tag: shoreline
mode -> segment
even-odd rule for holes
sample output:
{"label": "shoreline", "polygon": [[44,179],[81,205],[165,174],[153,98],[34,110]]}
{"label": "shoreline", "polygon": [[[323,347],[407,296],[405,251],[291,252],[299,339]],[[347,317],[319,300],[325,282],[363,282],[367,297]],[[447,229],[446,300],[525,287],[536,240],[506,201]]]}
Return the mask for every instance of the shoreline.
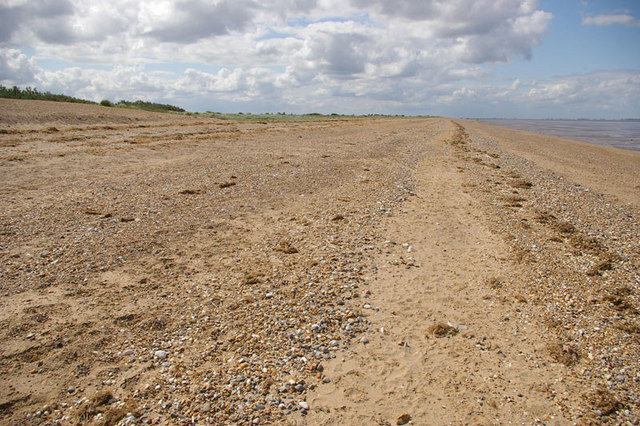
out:
{"label": "shoreline", "polygon": [[[616,120],[574,120],[552,119],[474,119],[474,121],[489,125],[543,135],[556,137],[599,145],[640,152],[640,119]],[[622,129],[614,129],[609,126],[613,124],[625,127],[624,137],[621,133]]]}

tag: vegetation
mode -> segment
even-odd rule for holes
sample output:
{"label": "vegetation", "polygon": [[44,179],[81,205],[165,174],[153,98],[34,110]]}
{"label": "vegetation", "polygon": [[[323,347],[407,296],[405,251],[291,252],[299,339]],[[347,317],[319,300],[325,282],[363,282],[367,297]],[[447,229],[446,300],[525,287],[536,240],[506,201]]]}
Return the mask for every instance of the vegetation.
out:
{"label": "vegetation", "polygon": [[[184,114],[192,116],[213,117],[226,120],[263,122],[286,121],[333,120],[373,117],[405,117],[401,115],[394,116],[375,114],[357,116],[333,113],[329,114],[322,114],[314,112],[305,114],[288,114],[284,112],[257,114],[240,112],[236,113],[224,113],[216,112],[196,113],[188,112],[181,108],[173,105],[142,101],[143,100],[131,101],[122,100],[115,103],[107,99],[103,99],[99,104],[105,107],[110,107],[134,109],[156,112],[167,112]],[[0,85],[0,98],[24,99],[82,103],[98,105],[91,101],[60,94],[53,94],[49,92],[41,92],[34,88],[29,87],[22,89],[16,86],[10,88]]]}
{"label": "vegetation", "polygon": [[381,118],[388,117],[405,117],[398,115],[394,116],[386,115],[374,114],[355,116],[357,115],[346,115],[334,113],[330,114],[311,113],[301,114],[287,114],[283,112],[258,114],[238,112],[238,113],[231,113],[211,112],[209,111],[205,113],[187,113],[190,115],[194,115],[210,117],[226,120],[263,122],[284,121],[300,121],[323,120],[335,120],[359,118],[370,118],[377,117]]}
{"label": "vegetation", "polygon": [[179,107],[167,104],[163,104],[141,101],[143,100],[132,101],[134,102],[128,101],[123,100],[118,102],[113,106],[117,107],[126,108],[137,109],[156,112],[185,112],[185,110]]}
{"label": "vegetation", "polygon": [[41,92],[34,88],[29,87],[22,89],[16,86],[10,88],[0,85],[0,98],[22,99],[39,100],[80,103],[91,104],[96,104],[94,102],[65,95],[57,94],[53,94],[49,92]]}
{"label": "vegetation", "polygon": [[[97,103],[88,100],[76,98],[71,96],[59,94],[54,94],[50,92],[41,92],[34,88],[28,87],[24,89],[14,86],[10,88],[0,85],[0,98],[38,100],[92,104]],[[103,99],[99,104],[106,107],[115,107],[137,109],[156,112],[178,112],[182,113],[186,110],[172,105],[147,102],[141,100],[133,101],[128,101],[122,100],[114,104],[114,103],[107,99]]]}

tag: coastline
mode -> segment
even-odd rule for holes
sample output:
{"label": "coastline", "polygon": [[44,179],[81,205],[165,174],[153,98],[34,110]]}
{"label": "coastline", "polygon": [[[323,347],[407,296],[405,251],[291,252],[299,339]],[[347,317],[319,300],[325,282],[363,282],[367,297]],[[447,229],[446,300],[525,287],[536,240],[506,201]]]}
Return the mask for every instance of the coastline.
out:
{"label": "coastline", "polygon": [[640,152],[640,119],[612,120],[577,120],[555,119],[477,119],[476,121],[489,125],[567,139],[581,141],[599,145],[625,149]]}
{"label": "coastline", "polygon": [[640,208],[640,153],[635,151],[599,145],[590,143],[493,126],[471,120],[458,120],[466,126],[484,133],[500,142],[502,147],[510,152],[528,159],[543,167],[555,172],[566,176],[575,182],[616,198],[625,203],[629,203]]}

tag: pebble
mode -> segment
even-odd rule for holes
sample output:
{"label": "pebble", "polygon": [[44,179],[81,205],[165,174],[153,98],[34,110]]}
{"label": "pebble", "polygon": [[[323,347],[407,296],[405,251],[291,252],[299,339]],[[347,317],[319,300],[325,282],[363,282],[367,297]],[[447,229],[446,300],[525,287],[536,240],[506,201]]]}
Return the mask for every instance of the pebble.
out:
{"label": "pebble", "polygon": [[[290,211],[277,200],[275,208],[282,211],[286,220],[265,224],[264,239],[245,238],[235,232],[237,227],[244,227],[243,211],[235,201],[247,202],[247,210],[253,210],[254,194],[217,205],[216,191],[210,191],[204,204],[191,197],[186,210],[181,202],[174,205],[171,200],[158,204],[158,212],[146,215],[134,233],[135,242],[130,249],[153,248],[151,262],[163,267],[144,271],[155,284],[148,289],[158,304],[157,309],[140,310],[133,321],[106,322],[100,334],[123,328],[127,333],[117,333],[111,352],[95,355],[111,363],[130,361],[138,364],[115,368],[105,383],[123,383],[126,376],[139,368],[148,368],[139,403],[142,413],[135,422],[211,424],[286,424],[285,413],[306,412],[310,408],[301,389],[319,381],[310,377],[321,373],[319,383],[330,383],[321,366],[310,372],[311,362],[304,365],[304,359],[331,358],[339,354],[351,359],[348,349],[370,341],[362,334],[376,330],[363,314],[357,317],[367,299],[356,297],[371,295],[370,290],[362,291],[377,269],[373,259],[379,242],[374,231],[394,203],[394,190],[386,191],[387,186],[406,177],[392,175],[397,169],[380,169],[380,191],[374,194],[367,191],[365,199],[354,197],[354,203],[343,207],[353,211],[353,220],[341,222],[338,230],[309,214]],[[213,255],[211,274],[182,274],[179,242],[186,240],[183,232],[199,228],[203,220],[210,222],[212,232],[219,232],[220,246],[204,255]],[[132,261],[123,250],[116,250],[127,236],[111,235],[109,229],[118,230],[120,222],[100,221],[94,244],[104,244],[105,253],[123,252],[123,261]],[[247,188],[280,190],[290,177],[298,176],[293,167],[278,167],[281,178],[258,172],[260,181],[247,181]],[[272,249],[282,235],[300,247],[300,262],[271,263]],[[244,286],[242,276],[250,273],[265,273],[260,282],[252,286]],[[155,202],[155,196],[134,201],[131,210],[142,211]],[[80,259],[78,263],[101,265],[104,261],[97,253],[94,258]],[[239,162],[232,165],[234,175],[254,170],[254,165],[247,169]],[[389,153],[390,158],[415,158],[416,151],[401,155]],[[134,287],[115,302],[126,301],[138,291]],[[375,215],[375,201],[381,201],[385,207],[383,213]],[[203,170],[209,179],[215,179],[216,170]],[[114,209],[126,205],[127,197],[114,203]],[[118,395],[127,398],[130,389],[118,389]],[[112,359],[119,350],[130,358]],[[83,236],[84,231],[76,235],[69,232],[68,241]],[[110,199],[97,197],[96,201],[111,204]],[[112,265],[90,267],[97,272]],[[84,335],[73,334],[72,340],[84,339]],[[121,195],[119,190],[109,190],[109,195]],[[366,313],[372,314],[372,305],[368,304]],[[93,380],[94,368],[86,372]],[[335,202],[330,198],[324,208]],[[193,253],[184,246],[185,255]],[[323,170],[318,179],[325,179]],[[407,245],[397,251],[409,250]],[[171,188],[172,182],[162,182]],[[155,363],[166,367],[154,368]]]}
{"label": "pebble", "polygon": [[[635,325],[637,319],[612,303],[605,303],[612,292],[623,291],[613,295],[624,303],[637,304],[638,262],[637,250],[632,256],[628,247],[636,246],[640,228],[637,209],[631,209],[623,203],[609,203],[599,194],[591,193],[525,159],[506,153],[497,161],[503,171],[489,171],[481,166],[470,167],[479,197],[485,205],[492,205],[495,213],[488,215],[490,226],[508,238],[513,252],[523,254],[523,274],[509,286],[513,294],[525,295],[552,312],[552,321],[560,326],[551,328],[550,333],[565,337],[564,330],[576,330],[575,337],[568,337],[567,343],[584,356],[585,369],[577,376],[586,389],[599,387],[606,378],[612,398],[620,400],[637,400],[639,382],[627,375],[611,373],[625,363],[625,355],[637,352],[637,348],[624,330],[615,329],[618,321]],[[525,199],[517,209],[505,207],[505,200],[512,196],[511,179],[506,177],[503,170],[533,184],[531,188],[517,191]],[[489,138],[476,133],[469,135],[475,149],[488,151],[497,148],[497,144]],[[623,253],[626,259],[612,263],[610,270],[601,271],[587,268],[598,265],[609,256]],[[619,409],[606,423],[625,424],[625,414]],[[540,215],[523,227],[523,212]],[[577,300],[591,302],[578,305]],[[602,411],[595,411],[595,415],[603,415]]]}
{"label": "pebble", "polygon": [[396,425],[403,425],[409,423],[411,420],[411,416],[408,414],[403,414],[399,416],[396,421]]}

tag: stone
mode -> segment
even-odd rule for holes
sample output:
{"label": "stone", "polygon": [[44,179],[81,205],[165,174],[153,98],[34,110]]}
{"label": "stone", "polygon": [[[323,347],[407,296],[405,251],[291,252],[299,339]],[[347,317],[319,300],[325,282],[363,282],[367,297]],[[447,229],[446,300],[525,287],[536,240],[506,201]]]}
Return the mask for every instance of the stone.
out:
{"label": "stone", "polygon": [[155,352],[155,357],[162,360],[167,358],[168,355],[166,351],[162,350],[159,350]]}
{"label": "stone", "polygon": [[396,425],[403,425],[408,423],[411,421],[411,417],[410,415],[405,413],[399,416],[396,421]]}
{"label": "stone", "polygon": [[364,344],[368,344],[369,343],[369,339],[365,336],[362,336],[361,340],[360,338],[360,342]]}
{"label": "stone", "polygon": [[309,406],[307,402],[305,401],[301,401],[299,404],[300,408],[303,410],[309,410]]}

